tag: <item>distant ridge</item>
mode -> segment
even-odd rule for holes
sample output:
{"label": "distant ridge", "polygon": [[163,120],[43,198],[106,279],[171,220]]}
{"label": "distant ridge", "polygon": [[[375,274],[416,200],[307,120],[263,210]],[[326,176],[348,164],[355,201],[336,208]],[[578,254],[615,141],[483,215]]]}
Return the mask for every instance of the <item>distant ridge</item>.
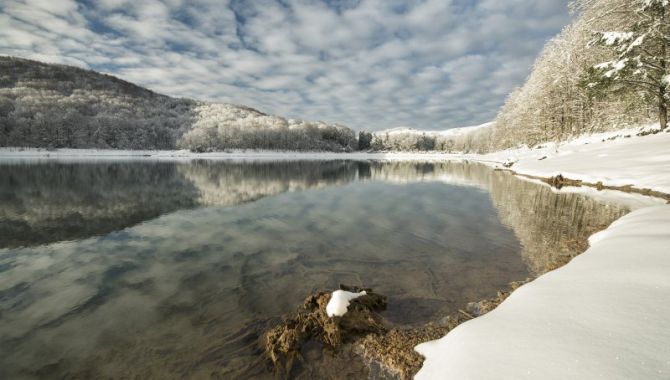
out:
{"label": "distant ridge", "polygon": [[356,148],[356,138],[353,130],[341,125],[290,119],[269,115],[248,106],[200,101],[166,96],[110,75],[67,65],[46,63],[17,57],[0,56],[0,146],[57,148],[166,149],[190,149],[196,151],[210,151],[232,149],[258,149],[348,151]]}

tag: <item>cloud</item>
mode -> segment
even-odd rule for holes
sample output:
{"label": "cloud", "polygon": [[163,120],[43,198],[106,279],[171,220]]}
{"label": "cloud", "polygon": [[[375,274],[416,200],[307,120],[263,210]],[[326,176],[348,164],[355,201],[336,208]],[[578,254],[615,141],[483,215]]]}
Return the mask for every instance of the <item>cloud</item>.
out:
{"label": "cloud", "polygon": [[291,117],[339,122],[358,129],[375,130],[400,126],[408,126],[425,129],[443,129],[484,122],[493,118],[509,92],[522,83],[542,45],[568,22],[567,0],[328,0],[260,0],[251,2],[240,0],[149,0],[140,2],[125,0],[4,0],[0,6],[0,53],[71,64],[110,73],[170,95],[249,105],[270,113]]}

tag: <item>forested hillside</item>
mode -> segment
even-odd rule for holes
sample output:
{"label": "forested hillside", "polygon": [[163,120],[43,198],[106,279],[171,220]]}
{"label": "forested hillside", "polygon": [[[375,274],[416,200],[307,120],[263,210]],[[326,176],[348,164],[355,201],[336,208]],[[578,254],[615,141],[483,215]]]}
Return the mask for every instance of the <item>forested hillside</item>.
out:
{"label": "forested hillside", "polygon": [[576,0],[571,5],[576,20],[547,44],[534,65],[533,70],[526,83],[511,94],[495,120],[495,127],[487,138],[480,141],[482,151],[493,151],[523,145],[533,146],[547,141],[560,141],[582,134],[617,129],[638,123],[659,122],[664,129],[667,121],[668,88],[670,84],[670,0]]}
{"label": "forested hillside", "polygon": [[291,120],[264,114],[248,107],[226,104],[202,102],[189,99],[177,99],[155,93],[112,76],[68,66],[43,63],[14,57],[0,57],[0,146],[62,148],[163,149],[181,148],[202,151],[233,149],[273,149],[351,151],[356,145],[355,133],[347,127],[317,122]]}

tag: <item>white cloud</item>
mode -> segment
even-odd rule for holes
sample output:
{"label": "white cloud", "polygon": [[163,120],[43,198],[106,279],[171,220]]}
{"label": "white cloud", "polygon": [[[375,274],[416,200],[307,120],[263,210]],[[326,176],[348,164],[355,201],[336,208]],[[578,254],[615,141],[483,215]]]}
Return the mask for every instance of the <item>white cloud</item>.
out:
{"label": "white cloud", "polygon": [[238,103],[290,117],[316,119],[347,124],[355,128],[380,129],[402,125],[430,129],[440,129],[480,123],[492,119],[508,93],[526,77],[533,59],[544,43],[568,22],[567,0],[375,0],[347,1],[291,0],[227,1],[205,0],[150,0],[141,2],[124,0],[93,0],[82,2],[63,0],[5,0],[0,5],[0,53],[24,56],[97,69],[171,95]]}

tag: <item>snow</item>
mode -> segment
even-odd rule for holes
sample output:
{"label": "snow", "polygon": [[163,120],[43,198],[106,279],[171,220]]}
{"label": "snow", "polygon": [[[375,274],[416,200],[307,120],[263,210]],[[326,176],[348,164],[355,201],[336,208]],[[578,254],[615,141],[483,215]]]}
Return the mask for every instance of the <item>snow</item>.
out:
{"label": "snow", "polygon": [[603,42],[607,45],[612,45],[629,40],[635,35],[631,32],[603,32],[601,38]]}
{"label": "snow", "polygon": [[441,339],[419,345],[415,349],[427,358],[416,379],[633,379],[670,379],[670,302],[670,276],[667,271],[670,266],[670,206],[664,205],[641,209],[627,215],[590,239],[591,247],[564,267],[542,276],[518,289],[505,301],[490,313],[462,324]]}
{"label": "snow", "polygon": [[350,301],[364,295],[366,295],[366,291],[362,291],[357,293],[341,290],[337,290],[331,293],[331,297],[326,307],[326,310],[328,317],[332,317],[336,316],[340,317],[346,314]]}
{"label": "snow", "polygon": [[478,125],[435,131],[433,130],[421,130],[405,127],[401,127],[384,130],[373,132],[376,135],[383,135],[388,134],[390,135],[407,134],[433,136],[457,136],[476,131],[480,129],[492,126],[495,122],[489,122]]}
{"label": "snow", "polygon": [[605,73],[604,76],[610,78],[626,67],[626,65],[628,62],[628,58],[615,61],[604,62],[594,66],[594,68],[599,69],[605,69],[612,68]]}
{"label": "snow", "polygon": [[[640,46],[641,46],[647,36],[647,34],[643,34],[635,39],[628,47],[626,50],[626,52],[630,52],[633,48]],[[638,60],[639,62],[639,58],[638,56]]]}
{"label": "snow", "polygon": [[507,161],[515,162],[511,169],[520,173],[537,176],[549,177],[561,174],[567,178],[596,183],[600,181],[607,185],[621,186],[630,185],[640,188],[648,188],[670,194],[670,133],[665,132],[644,136],[635,136],[641,131],[658,129],[658,125],[650,125],[643,128],[633,128],[612,132],[583,136],[561,144],[549,143],[538,149],[523,148],[498,152],[478,157],[482,159],[502,163]]}
{"label": "snow", "polygon": [[612,69],[605,73],[604,75],[609,78],[616,74],[624,68],[625,68],[628,61],[628,58],[616,61],[611,64]]}
{"label": "snow", "polygon": [[644,5],[645,7],[649,7],[655,4],[661,4],[662,6],[666,6],[670,4],[670,0],[644,0]]}

